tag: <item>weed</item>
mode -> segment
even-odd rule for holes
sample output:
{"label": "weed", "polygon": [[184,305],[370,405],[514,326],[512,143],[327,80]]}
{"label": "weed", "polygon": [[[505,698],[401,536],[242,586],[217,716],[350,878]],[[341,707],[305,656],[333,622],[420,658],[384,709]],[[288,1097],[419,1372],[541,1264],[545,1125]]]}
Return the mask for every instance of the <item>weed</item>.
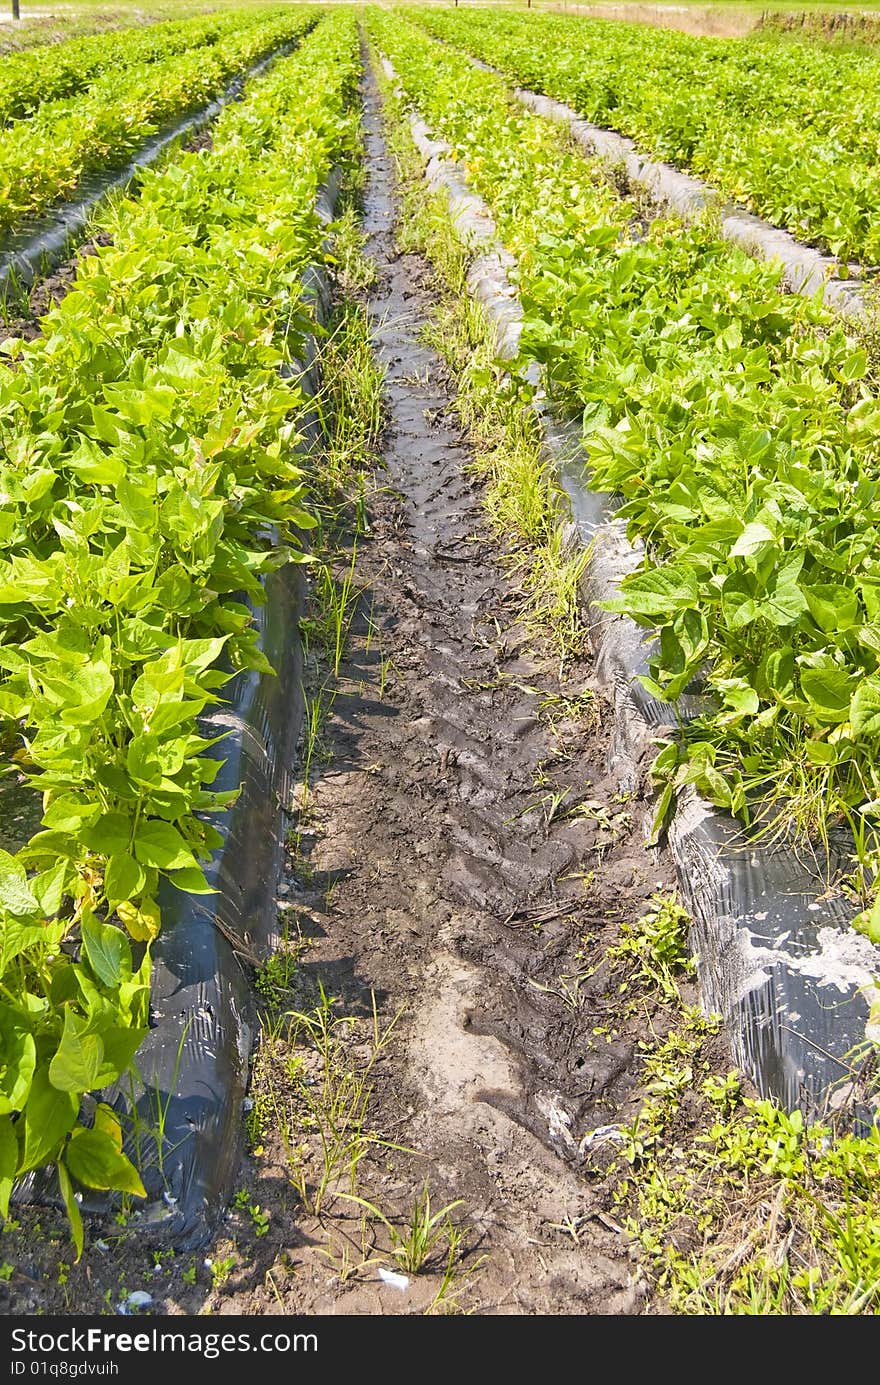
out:
{"label": "weed", "polygon": [[301,822],[308,809],[310,800],[312,771],[314,763],[320,752],[320,734],[336,698],[336,690],[330,690],[326,683],[309,696],[303,686],[305,712],[299,758],[301,774],[301,791],[297,817]]}
{"label": "weed", "polygon": [[312,605],[317,607],[317,613],[302,620],[299,625],[307,653],[316,641],[328,658],[334,678],[338,678],[340,666],[360,593],[353,582],[357,557],[356,542],[352,547],[349,564],[341,580],[335,578],[329,566],[322,563],[317,567],[313,585]]}
{"label": "weed", "polygon": [[[154,1162],[163,1181],[165,1177],[165,1162],[182,1141],[170,1144],[167,1136],[168,1118],[177,1087],[178,1076],[192,1019],[188,1019],[183,1026],[175,1053],[175,1060],[165,1096],[157,1083],[146,1083],[137,1069],[129,1073],[129,1106],[127,1118],[134,1147],[137,1167],[143,1170]],[[123,1217],[122,1226],[127,1223],[130,1200],[123,1194],[122,1206],[116,1218]],[[138,1087],[142,1093],[142,1098],[138,1099]],[[141,1108],[146,1105],[147,1116]]]}
{"label": "weed", "polygon": [[210,1271],[212,1279],[212,1287],[216,1290],[226,1283],[238,1262],[235,1253],[216,1260],[206,1260],[206,1265]]}
{"label": "weed", "polygon": [[425,1267],[436,1248],[446,1238],[453,1256],[457,1253],[462,1234],[452,1223],[449,1214],[464,1204],[458,1199],[432,1212],[430,1195],[427,1182],[413,1205],[408,1223],[401,1232],[391,1227],[393,1253],[406,1273],[417,1273]]}
{"label": "weed", "polygon": [[359,534],[368,530],[364,493],[364,477],[377,465],[379,440],[383,424],[383,391],[384,377],[373,352],[369,321],[363,307],[348,301],[341,308],[325,334],[320,345],[321,388],[313,400],[321,428],[321,445],[316,469],[315,484],[324,514],[335,515],[341,502],[353,504]]}
{"label": "weed", "polygon": [[259,1238],[268,1233],[271,1219],[271,1215],[261,1209],[260,1205],[253,1202],[246,1189],[242,1189],[237,1192],[233,1200],[233,1205],[237,1210],[245,1212],[250,1218],[255,1235]]}
{"label": "weed", "polygon": [[304,940],[291,941],[286,927],[285,932],[279,946],[257,971],[254,981],[255,987],[271,1011],[278,1012],[298,970],[302,956],[307,946]]}
{"label": "weed", "polygon": [[545,829],[549,829],[555,819],[564,815],[561,810],[568,795],[573,791],[569,788],[559,791],[551,791],[540,800],[527,805],[511,817],[505,820],[505,825],[509,825],[516,821],[540,809],[543,816]]}
{"label": "weed", "polygon": [[376,265],[364,252],[365,237],[362,230],[357,205],[352,201],[345,207],[333,226],[333,259],[334,276],[344,296],[348,298],[362,294],[376,282]]}
{"label": "weed", "polygon": [[[622,941],[607,950],[609,959],[621,961],[633,960],[636,964],[635,980],[642,985],[654,985],[668,1001],[678,999],[678,980],[682,975],[693,972],[694,965],[688,949],[687,932],[690,917],[674,895],[655,894],[651,898],[651,909],[634,923],[624,922],[621,928]],[[634,978],[629,977],[620,983],[620,992],[628,990]]]}
{"label": "weed", "polygon": [[461,1249],[463,1234],[459,1228],[450,1225],[446,1258],[442,1272],[440,1285],[433,1299],[425,1310],[425,1315],[452,1314],[462,1312],[461,1295],[472,1279],[488,1259],[486,1255],[481,1255],[465,1268],[461,1267]]}
{"label": "weed", "polygon": [[327,1201],[344,1189],[354,1193],[360,1162],[374,1147],[394,1148],[367,1126],[367,1110],[372,1091],[371,1075],[399,1019],[399,1013],[382,1029],[373,997],[372,1023],[365,1043],[366,1059],[353,1062],[351,1040],[359,1022],[354,1016],[337,1014],[336,1003],[319,982],[320,1002],[310,1011],[292,1011],[286,1018],[285,1034],[275,1042],[273,1054],[264,1041],[265,1060],[260,1068],[264,1107],[282,1140],[288,1163],[288,1175],[307,1211],[318,1217]]}
{"label": "weed", "polygon": [[389,1237],[392,1254],[406,1274],[416,1274],[431,1266],[438,1248],[445,1239],[453,1261],[457,1256],[464,1233],[452,1222],[449,1214],[464,1203],[459,1199],[447,1204],[436,1211],[432,1211],[429,1188],[427,1182],[413,1204],[408,1220],[398,1227],[376,1204],[358,1196],[349,1196],[349,1200],[363,1207],[385,1227]]}
{"label": "weed", "polygon": [[[653,996],[678,1016],[674,1028],[643,1046],[640,1109],[629,1125],[622,1127],[621,1164],[632,1172],[618,1174],[613,1194],[627,1231],[641,1246],[658,1287],[673,1312],[688,1314],[858,1314],[877,1311],[880,1298],[880,1127],[861,1137],[806,1122],[800,1111],[784,1112],[770,1102],[745,1096],[738,1072],[713,1073],[706,1052],[718,1022],[680,1003],[675,982],[689,966],[684,945],[686,917],[674,897],[657,893],[647,914],[624,932],[623,943],[611,950],[615,964],[636,970],[623,984],[638,984],[642,996]],[[682,1141],[681,1112],[687,1102],[687,1129],[701,1132]]]}
{"label": "weed", "polygon": [[362,1216],[359,1223],[359,1240],[357,1244],[349,1237],[345,1237],[337,1244],[330,1243],[319,1252],[327,1259],[338,1281],[343,1284],[366,1268],[379,1263],[379,1258],[371,1253],[371,1236],[367,1216]]}

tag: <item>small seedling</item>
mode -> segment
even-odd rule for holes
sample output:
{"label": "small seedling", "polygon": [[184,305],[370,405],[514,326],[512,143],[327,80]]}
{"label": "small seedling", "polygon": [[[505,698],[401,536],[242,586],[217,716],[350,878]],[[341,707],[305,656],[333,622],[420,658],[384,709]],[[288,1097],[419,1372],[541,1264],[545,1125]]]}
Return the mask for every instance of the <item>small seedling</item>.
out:
{"label": "small seedling", "polygon": [[219,1289],[228,1279],[237,1262],[237,1257],[234,1253],[216,1260],[206,1261],[212,1277],[212,1285],[214,1289]]}
{"label": "small seedling", "polygon": [[449,1214],[464,1203],[456,1199],[432,1213],[429,1188],[427,1182],[413,1205],[408,1221],[401,1226],[395,1225],[375,1204],[359,1196],[349,1196],[348,1200],[353,1201],[364,1208],[385,1226],[391,1245],[391,1252],[405,1273],[416,1274],[428,1267],[435,1251],[444,1239],[456,1255],[463,1233],[452,1221]]}
{"label": "small seedling", "polygon": [[259,1205],[252,1202],[246,1190],[242,1189],[235,1196],[233,1204],[237,1210],[245,1212],[251,1220],[255,1234],[258,1238],[266,1234],[269,1229],[271,1218],[270,1214],[263,1211]]}

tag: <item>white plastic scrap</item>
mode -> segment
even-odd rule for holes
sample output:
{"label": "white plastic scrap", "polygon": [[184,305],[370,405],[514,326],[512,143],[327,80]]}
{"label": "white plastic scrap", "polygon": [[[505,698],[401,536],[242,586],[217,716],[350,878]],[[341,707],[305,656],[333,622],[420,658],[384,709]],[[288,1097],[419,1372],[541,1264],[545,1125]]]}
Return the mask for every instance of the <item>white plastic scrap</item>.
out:
{"label": "white plastic scrap", "polygon": [[613,1125],[601,1125],[585,1133],[580,1142],[578,1149],[579,1158],[583,1159],[588,1151],[592,1146],[608,1142],[619,1144],[625,1143],[625,1138],[619,1126]]}
{"label": "white plastic scrap", "polygon": [[381,1280],[388,1285],[401,1291],[405,1291],[409,1287],[410,1279],[404,1275],[390,1270],[384,1267],[379,1267],[378,1273]]}
{"label": "white plastic scrap", "polygon": [[535,1103],[548,1122],[548,1133],[551,1140],[561,1145],[567,1151],[573,1155],[575,1149],[575,1143],[570,1129],[572,1121],[571,1115],[564,1109],[558,1096],[539,1092],[535,1098]]}
{"label": "white plastic scrap", "polygon": [[117,1309],[118,1314],[124,1316],[135,1315],[141,1310],[147,1308],[153,1304],[153,1297],[144,1291],[134,1291],[118,1304]]}

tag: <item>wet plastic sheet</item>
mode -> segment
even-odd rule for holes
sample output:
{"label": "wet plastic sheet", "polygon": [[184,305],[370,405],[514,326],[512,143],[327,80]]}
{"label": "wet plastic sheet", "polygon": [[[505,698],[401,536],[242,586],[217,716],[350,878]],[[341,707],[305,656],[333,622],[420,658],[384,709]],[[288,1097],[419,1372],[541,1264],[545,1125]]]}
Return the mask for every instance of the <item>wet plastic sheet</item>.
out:
{"label": "wet plastic sheet", "polygon": [[[239,673],[224,691],[225,703],[201,720],[205,734],[226,736],[210,753],[225,761],[213,786],[221,790],[242,788],[235,805],[213,821],[225,839],[205,873],[218,892],[214,897],[185,894],[169,884],[159,896],[164,926],[155,946],[151,988],[152,1030],[136,1059],[141,1081],[135,1102],[147,1157],[142,1173],[151,1199],[141,1219],[162,1225],[163,1232],[185,1249],[206,1240],[230,1193],[241,1148],[242,1111],[252,1039],[251,983],[242,959],[267,957],[278,943],[276,889],[282,866],[284,810],[290,799],[290,771],[303,714],[301,652],[297,632],[303,594],[302,569],[290,564],[266,579],[266,603],[256,611],[261,646],[279,675]],[[165,1132],[160,1143],[155,1138],[160,1116]]]}
{"label": "wet plastic sheet", "polygon": [[[832,860],[802,857],[788,844],[750,841],[738,823],[691,792],[679,795],[668,836],[682,894],[693,920],[692,942],[706,1009],[723,1017],[736,1061],[761,1093],[789,1110],[798,1107],[813,1115],[848,1090],[849,1054],[864,1042],[869,993],[880,970],[880,950],[849,926],[855,909],[825,885],[845,856]],[[546,443],[567,500],[570,540],[591,550],[581,589],[597,674],[613,705],[613,730],[608,761],[624,792],[642,785],[659,737],[675,736],[679,724],[706,710],[705,698],[687,693],[674,705],[651,698],[638,679],[648,668],[652,641],[630,617],[603,611],[600,603],[619,592],[621,579],[638,567],[645,550],[630,543],[612,497],[590,490],[588,463],[577,424],[556,420],[539,388],[535,401]],[[512,259],[497,243],[493,221],[483,203],[467,187],[455,165],[443,160],[449,146],[433,140],[417,114],[410,115],[414,139],[425,160],[428,183],[446,190],[452,219],[464,241],[479,252],[470,269],[482,289],[480,300],[495,329],[501,358],[516,355],[522,310],[506,274]],[[706,206],[706,189],[677,186],[678,209]],[[546,98],[520,93],[548,115]],[[601,146],[619,163],[620,146],[606,142]],[[386,76],[395,81],[394,68],[385,60]],[[684,185],[696,183],[669,169]]]}
{"label": "wet plastic sheet", "polygon": [[796,1107],[817,1115],[849,1094],[850,1054],[864,1045],[869,993],[878,972],[878,950],[848,925],[853,911],[839,894],[827,897],[820,881],[842,861],[804,858],[789,847],[770,848],[750,842],[739,826],[691,794],[681,800],[670,827],[670,843],[693,924],[692,940],[698,957],[698,972],[708,1008],[723,1015],[730,1033],[735,1061],[752,1076],[760,1094],[772,1096],[789,1111]]}
{"label": "wet plastic sheet", "polygon": [[[799,854],[788,844],[752,840],[735,821],[691,792],[678,796],[669,830],[669,842],[682,895],[693,921],[691,940],[706,1010],[723,1016],[737,1064],[752,1078],[759,1093],[787,1108],[815,1114],[847,1088],[848,1056],[864,1039],[872,977],[880,974],[880,951],[849,926],[855,909],[826,885],[845,860],[845,842],[834,859]],[[612,700],[614,716],[608,763],[625,793],[638,788],[656,751],[655,739],[675,737],[679,725],[706,710],[706,699],[698,693],[684,694],[674,706],[651,697],[638,680],[648,669],[652,643],[645,631],[627,616],[603,612],[600,603],[618,593],[621,580],[638,566],[644,550],[630,544],[609,499],[589,490],[585,453],[573,452],[570,433],[559,470],[579,539],[592,547],[582,584],[597,675]],[[548,447],[556,455],[563,429],[547,434]]]}

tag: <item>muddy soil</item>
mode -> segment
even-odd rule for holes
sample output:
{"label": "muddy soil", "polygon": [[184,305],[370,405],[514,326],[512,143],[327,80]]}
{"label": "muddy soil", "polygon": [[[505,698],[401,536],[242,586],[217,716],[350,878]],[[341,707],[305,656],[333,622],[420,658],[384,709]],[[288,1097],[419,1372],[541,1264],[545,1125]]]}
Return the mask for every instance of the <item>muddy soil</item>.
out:
{"label": "muddy soil", "polygon": [[9,305],[2,325],[4,335],[30,341],[34,340],[41,335],[41,320],[63,299],[73,286],[82,259],[94,255],[100,247],[111,243],[111,236],[102,232],[85,241],[50,273],[42,276],[36,281],[26,299],[16,306]]}
{"label": "muddy soil", "polygon": [[[635,1114],[643,1040],[663,1021],[649,1008],[624,1010],[603,957],[623,922],[638,919],[653,891],[670,886],[670,865],[643,845],[642,804],[623,799],[606,769],[604,710],[585,660],[566,663],[524,623],[524,596],[506,545],[487,526],[471,453],[451,408],[453,384],[420,333],[435,302],[426,265],[395,250],[393,180],[373,90],[367,99],[365,224],[379,277],[369,302],[376,352],[387,373],[384,461],[368,500],[369,532],[358,540],[354,575],[361,591],[333,704],[320,738],[321,765],[295,826],[278,906],[300,955],[289,989],[269,1007],[248,1117],[250,1142],[234,1204],[215,1243],[193,1257],[147,1246],[132,1221],[89,1226],[85,1257],[74,1266],[63,1220],[52,1208],[22,1209],[0,1238],[0,1306],[10,1314],[120,1312],[133,1290],[150,1293],[145,1313],[390,1314],[459,1311],[490,1315],[633,1314],[662,1311],[617,1220],[605,1166],[615,1147],[615,1127]],[[320,999],[319,985],[332,999],[351,1073],[362,1072],[372,1050],[373,1005],[381,1031],[396,1021],[374,1064],[355,1184],[336,1169],[319,1199],[321,1167],[314,1121],[294,1130],[303,1092],[320,1091],[323,1074],[315,1052],[285,1046],[285,1009],[308,1010]],[[387,1227],[400,1225],[427,1185],[433,1211],[447,1204],[462,1239],[444,1280],[448,1234],[402,1288],[380,1272],[401,1269]]]}

